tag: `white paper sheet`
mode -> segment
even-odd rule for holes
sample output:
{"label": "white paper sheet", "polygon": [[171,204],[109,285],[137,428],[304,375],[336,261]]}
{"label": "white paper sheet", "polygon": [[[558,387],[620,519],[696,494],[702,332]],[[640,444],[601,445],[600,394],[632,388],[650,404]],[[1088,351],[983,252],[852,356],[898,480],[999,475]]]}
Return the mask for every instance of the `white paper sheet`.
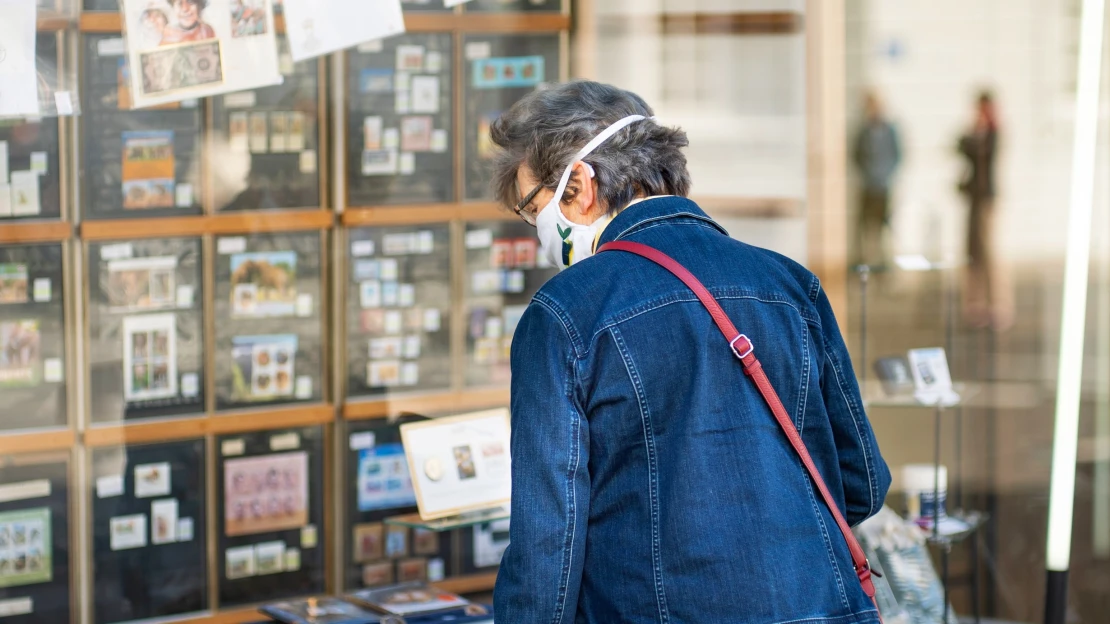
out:
{"label": "white paper sheet", "polygon": [[126,41],[130,70],[132,103],[138,108],[279,84],[284,80],[280,72],[272,1],[268,0],[209,0],[201,11],[192,3],[170,3],[162,0],[120,0],[128,36]]}
{"label": "white paper sheet", "polygon": [[35,64],[36,44],[36,0],[0,0],[0,117],[39,115],[38,86]]}
{"label": "white paper sheet", "polygon": [[291,52],[294,60],[299,61],[362,44],[366,42],[405,32],[405,28],[400,0],[363,0],[359,2],[351,2],[344,0],[284,0],[284,9]]}

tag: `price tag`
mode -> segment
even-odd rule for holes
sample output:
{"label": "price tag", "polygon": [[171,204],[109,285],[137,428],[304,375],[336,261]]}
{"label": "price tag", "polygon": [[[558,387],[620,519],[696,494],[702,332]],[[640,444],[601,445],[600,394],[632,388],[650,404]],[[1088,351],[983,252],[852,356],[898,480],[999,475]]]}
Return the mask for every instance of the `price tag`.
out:
{"label": "price tag", "polygon": [[47,173],[48,167],[48,156],[46,152],[31,152],[31,170],[40,175]]}
{"label": "price tag", "polygon": [[44,360],[44,380],[48,383],[58,383],[62,381],[63,377],[63,366],[60,358],[52,358]]}
{"label": "price tag", "polygon": [[224,103],[227,108],[252,108],[256,106],[257,100],[257,95],[255,91],[245,91],[241,92],[233,93],[224,96]]}
{"label": "price tag", "polygon": [[299,317],[308,317],[312,315],[313,311],[313,296],[310,294],[301,294],[297,296],[296,303],[296,312]]}
{"label": "price tag", "polygon": [[303,527],[301,531],[301,548],[314,548],[318,542],[318,538],[317,529],[315,525],[310,524]]}
{"label": "price tag", "polygon": [[287,433],[270,436],[270,447],[272,451],[280,451],[296,449],[300,447],[300,436],[295,432]]}
{"label": "price tag", "polygon": [[177,184],[175,191],[175,199],[177,207],[189,207],[193,205],[193,189],[192,184]]}
{"label": "price tag", "polygon": [[295,385],[295,397],[301,400],[310,399],[312,396],[312,387],[313,385],[311,377],[305,375],[297,378]]}
{"label": "price tag", "polygon": [[493,240],[493,234],[491,230],[473,230],[467,232],[465,238],[465,245],[467,249],[482,249],[491,247]]}
{"label": "price tag", "polygon": [[199,393],[199,378],[197,373],[186,373],[181,376],[181,393],[183,397],[190,398],[196,397]]}
{"label": "price tag", "polygon": [[192,285],[182,285],[177,288],[176,299],[177,308],[190,308],[193,306],[194,296],[194,289]]}
{"label": "price tag", "polygon": [[123,475],[110,475],[112,476],[101,477],[96,480],[96,489],[98,498],[108,498],[122,495],[124,492],[124,479]]}
{"label": "price tag", "polygon": [[375,245],[373,240],[364,240],[362,241],[356,241],[352,242],[351,249],[352,256],[357,257],[361,257],[372,256],[375,251]]}
{"label": "price tag", "polygon": [[33,613],[33,601],[31,597],[23,597],[0,601],[0,617],[4,617],[29,614]]}
{"label": "price tag", "polygon": [[359,44],[357,47],[358,52],[363,53],[377,53],[382,52],[384,48],[382,40],[378,39]]}
{"label": "price tag", "polygon": [[301,173],[310,174],[317,172],[317,159],[315,150],[305,150],[300,153],[299,162],[299,168]]}
{"label": "price tag", "polygon": [[376,436],[374,432],[362,432],[351,434],[349,438],[350,450],[360,450],[372,448],[376,445]]}
{"label": "price tag", "polygon": [[48,278],[36,278],[33,283],[33,297],[35,302],[49,302],[52,297],[52,281]]}
{"label": "price tag", "polygon": [[232,254],[245,252],[246,248],[246,241],[245,237],[227,237],[218,239],[217,248],[219,254]]}
{"label": "price tag", "polygon": [[97,42],[97,52],[98,56],[103,57],[120,56],[124,54],[125,50],[124,42],[122,38],[110,38],[108,39],[103,39]]}
{"label": "price tag", "polygon": [[117,244],[103,245],[101,248],[101,259],[106,261],[129,258],[134,254],[131,243],[119,243]]}
{"label": "price tag", "polygon": [[185,542],[192,541],[194,534],[194,523],[193,518],[179,518],[177,525],[177,542]]}
{"label": "price tag", "polygon": [[245,451],[245,442],[242,438],[223,441],[221,445],[221,454],[224,456],[235,456],[242,455]]}
{"label": "price tag", "polygon": [[490,57],[492,53],[492,47],[490,42],[486,41],[477,41],[467,43],[465,47],[465,56],[467,60],[485,59]]}

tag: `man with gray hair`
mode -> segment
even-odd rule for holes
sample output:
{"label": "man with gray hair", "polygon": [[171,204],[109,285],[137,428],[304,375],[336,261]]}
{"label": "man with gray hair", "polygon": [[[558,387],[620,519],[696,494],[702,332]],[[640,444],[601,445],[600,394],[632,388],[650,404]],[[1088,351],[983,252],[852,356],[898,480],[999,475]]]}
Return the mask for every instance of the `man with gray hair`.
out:
{"label": "man with gray hair", "polygon": [[[783,256],[735,241],[687,196],[691,183],[682,150],[688,143],[685,132],[659,124],[643,99],[627,91],[594,82],[573,82],[529,94],[491,126],[491,139],[498,148],[493,186],[499,200],[537,230],[543,256],[565,270],[541,287],[518,325],[512,347],[512,524],[494,596],[497,621],[513,624],[745,622],[751,624],[878,624],[869,569],[847,529],[879,511],[891,479],[865,415],[848,354],[828,301],[815,275]],[[607,253],[612,248],[652,248],[687,268],[746,335],[724,341],[698,298],[668,271],[632,253]],[[736,347],[740,338],[761,348],[762,370],[753,367],[753,348]],[[789,426],[809,450],[806,462],[789,437]],[[766,391],[782,398],[774,412]]]}

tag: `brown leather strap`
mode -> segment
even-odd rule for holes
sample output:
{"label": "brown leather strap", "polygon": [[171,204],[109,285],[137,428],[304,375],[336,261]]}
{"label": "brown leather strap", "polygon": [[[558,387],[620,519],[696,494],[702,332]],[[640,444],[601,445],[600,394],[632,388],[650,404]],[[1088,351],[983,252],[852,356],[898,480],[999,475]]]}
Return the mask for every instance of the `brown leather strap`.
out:
{"label": "brown leather strap", "polygon": [[834,518],[848,546],[859,581],[866,595],[875,602],[875,590],[871,568],[863,550],[828,489],[795,426],[754,353],[754,347],[749,338],[738,331],[715,299],[696,277],[675,260],[650,246],[628,241],[618,241],[605,244],[597,252],[622,251],[638,255],[654,262],[671,272],[691,289],[708,311],[728,343],[733,353],[743,364],[745,374],[752,380],[797,454]]}

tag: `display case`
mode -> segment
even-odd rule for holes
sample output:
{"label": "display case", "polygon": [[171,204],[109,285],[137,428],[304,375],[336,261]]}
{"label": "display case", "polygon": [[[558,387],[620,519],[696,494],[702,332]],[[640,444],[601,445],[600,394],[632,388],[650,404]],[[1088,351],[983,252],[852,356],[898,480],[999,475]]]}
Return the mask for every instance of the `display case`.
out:
{"label": "display case", "polygon": [[463,94],[465,127],[464,160],[465,199],[473,200],[489,199],[490,165],[495,149],[490,138],[490,125],[516,102],[546,82],[557,82],[560,78],[560,34],[538,34],[529,35],[493,35],[477,34],[467,35],[464,40],[465,69]]}
{"label": "display case", "polygon": [[217,237],[216,242],[215,278],[216,356],[216,403],[218,409],[257,407],[322,400],[324,387],[323,293],[324,273],[322,250],[324,234],[317,231],[307,232],[260,234]]}
{"label": "display case", "polygon": [[532,297],[547,280],[557,273],[538,252],[539,245],[534,228],[520,221],[467,222],[464,240],[466,258],[464,282],[465,301],[464,310],[466,355],[465,382],[468,386],[505,385],[509,379],[509,354],[514,331]]}
{"label": "display case", "polygon": [[[57,219],[62,216],[62,182],[60,156],[62,152],[60,140],[61,123],[57,117],[30,119],[0,119],[0,223],[19,220]],[[60,33],[39,33],[36,39],[37,57],[42,61],[53,59],[56,66],[60,52]],[[56,72],[56,68],[44,70]]]}
{"label": "display case", "polygon": [[38,624],[44,622],[66,622],[72,620],[70,524],[69,501],[70,465],[66,452],[35,456],[8,455],[0,463],[0,608],[6,624]]}
{"label": "display case", "polygon": [[173,616],[203,611],[209,607],[209,587],[207,570],[205,448],[203,439],[98,448],[91,453],[90,488],[92,535],[92,594],[96,599],[89,604],[95,624],[104,624]]}
{"label": "display case", "polygon": [[323,61],[315,59],[293,64],[285,37],[279,37],[279,57],[286,80],[281,85],[211,97],[213,108],[209,149],[212,160],[220,165],[211,170],[214,204],[221,211],[309,208],[324,206],[319,163],[321,127],[327,121],[321,116],[323,92],[320,78]]}
{"label": "display case", "polygon": [[91,423],[117,423],[121,421],[202,413],[205,407],[204,328],[203,316],[202,245],[199,238],[165,238],[128,241],[96,241],[87,244],[88,384],[97,391],[91,394],[90,419]]}
{"label": "display case", "polygon": [[441,581],[458,573],[452,559],[454,534],[385,523],[386,518],[416,512],[416,501],[400,435],[400,424],[421,419],[410,415],[395,421],[375,420],[348,423],[346,474],[347,519],[345,536],[348,547],[344,549],[344,588],[348,590],[414,580]]}
{"label": "display case", "polygon": [[66,426],[67,421],[66,353],[63,267],[65,255],[61,243],[30,245],[0,245],[0,396],[0,431]]}
{"label": "display case", "polygon": [[218,535],[217,550],[220,605],[227,607],[322,592],[325,588],[325,574],[327,521],[324,514],[326,494],[324,467],[324,432],[322,426],[227,435],[217,438],[218,459],[216,470]]}
{"label": "display case", "polygon": [[365,44],[347,52],[346,157],[347,203],[355,207],[388,204],[410,204],[454,201],[455,195],[453,99],[454,56],[452,35],[443,33],[416,33],[396,36]]}
{"label": "display case", "polygon": [[347,388],[350,397],[378,397],[390,393],[443,390],[451,386],[452,378],[450,330],[452,294],[450,228],[446,223],[408,227],[366,228],[349,230],[349,254],[347,289]]}
{"label": "display case", "polygon": [[200,214],[202,210],[201,164],[203,149],[201,108],[197,100],[148,109],[131,110],[128,68],[123,40],[119,34],[85,34],[83,50],[83,102],[81,154],[79,161],[83,215],[85,219],[138,218]]}

